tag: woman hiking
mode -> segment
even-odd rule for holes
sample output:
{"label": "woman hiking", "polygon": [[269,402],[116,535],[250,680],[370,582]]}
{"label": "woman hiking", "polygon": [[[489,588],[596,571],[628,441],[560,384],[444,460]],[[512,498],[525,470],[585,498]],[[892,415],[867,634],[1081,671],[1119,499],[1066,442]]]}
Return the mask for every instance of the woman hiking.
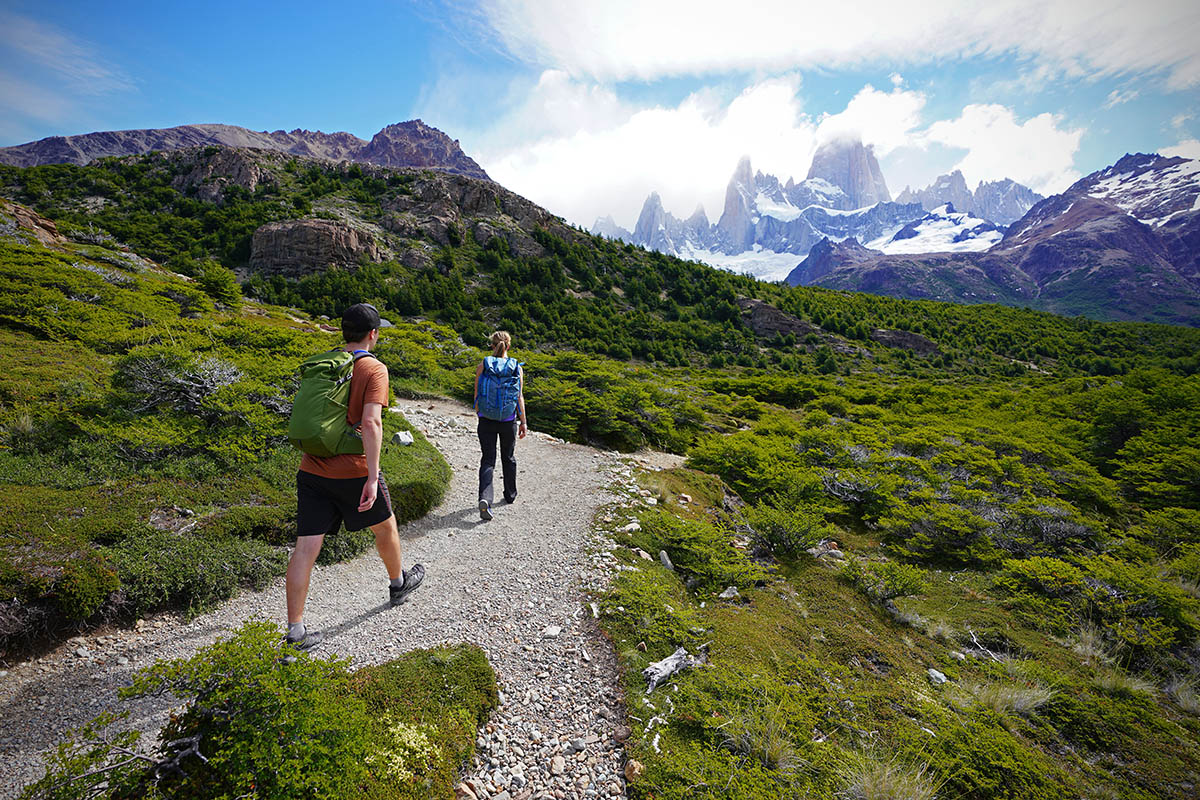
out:
{"label": "woman hiking", "polygon": [[493,482],[498,438],[502,466],[504,487],[503,498],[506,503],[513,503],[517,497],[515,446],[516,439],[525,437],[527,430],[525,404],[523,396],[523,371],[515,358],[508,357],[511,340],[510,334],[504,331],[495,331],[489,340],[493,355],[484,358],[476,368],[474,405],[478,418],[477,431],[481,449],[478,504],[481,520],[492,520]]}

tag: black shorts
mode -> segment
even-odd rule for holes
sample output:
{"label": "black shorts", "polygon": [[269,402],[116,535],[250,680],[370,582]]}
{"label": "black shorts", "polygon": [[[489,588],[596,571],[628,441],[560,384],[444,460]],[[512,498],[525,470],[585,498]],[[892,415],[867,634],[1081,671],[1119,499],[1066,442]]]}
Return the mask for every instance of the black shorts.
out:
{"label": "black shorts", "polygon": [[366,478],[333,479],[298,470],[297,477],[297,536],[307,536],[337,533],[343,521],[348,531],[357,531],[385,521],[393,515],[388,488],[381,473],[379,477],[377,497],[373,506],[365,512],[358,512],[358,506]]}

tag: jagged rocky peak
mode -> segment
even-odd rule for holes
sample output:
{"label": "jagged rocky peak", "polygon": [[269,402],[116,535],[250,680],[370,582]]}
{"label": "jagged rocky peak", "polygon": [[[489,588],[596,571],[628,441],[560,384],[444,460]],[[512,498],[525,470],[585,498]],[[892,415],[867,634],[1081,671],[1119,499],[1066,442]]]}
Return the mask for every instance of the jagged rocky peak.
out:
{"label": "jagged rocky peak", "polygon": [[960,170],[956,169],[951,173],[937,177],[931,184],[923,189],[913,190],[906,186],[904,191],[897,198],[897,202],[907,203],[918,202],[928,211],[932,211],[948,203],[952,204],[957,211],[964,212],[973,212],[975,204],[973,193],[967,186],[965,179]]}
{"label": "jagged rocky peak", "polygon": [[388,125],[378,132],[367,145],[358,152],[355,159],[387,166],[430,167],[485,180],[491,180],[486,172],[472,159],[463,152],[457,140],[451,138],[441,131],[425,124],[421,119]]}
{"label": "jagged rocky peak", "polygon": [[958,212],[967,212],[1001,226],[1008,226],[1025,215],[1042,197],[1027,187],[1008,179],[991,182],[981,182],[973,193],[969,188],[960,170],[955,170],[948,174],[939,176],[933,183],[923,189],[913,190],[907,187],[897,198],[897,202],[918,202],[928,211],[933,211],[950,202]]}
{"label": "jagged rocky peak", "polygon": [[856,138],[838,138],[826,142],[819,146],[815,154],[807,176],[809,180],[816,178],[822,179],[844,191],[849,198],[852,208],[860,208],[891,200],[882,172],[871,148]]}
{"label": "jagged rocky peak", "polygon": [[594,223],[590,231],[592,234],[602,236],[609,239],[620,240],[628,242],[633,241],[632,233],[626,229],[617,224],[610,214],[602,218],[598,217]]}
{"label": "jagged rocky peak", "polygon": [[689,216],[685,222],[689,227],[700,229],[701,228],[706,229],[710,227],[710,224],[703,206],[703,204],[698,204],[691,216]]}
{"label": "jagged rocky peak", "polygon": [[727,187],[723,213],[717,224],[718,233],[735,252],[747,249],[754,243],[755,205],[756,190],[749,156],[742,156]]}

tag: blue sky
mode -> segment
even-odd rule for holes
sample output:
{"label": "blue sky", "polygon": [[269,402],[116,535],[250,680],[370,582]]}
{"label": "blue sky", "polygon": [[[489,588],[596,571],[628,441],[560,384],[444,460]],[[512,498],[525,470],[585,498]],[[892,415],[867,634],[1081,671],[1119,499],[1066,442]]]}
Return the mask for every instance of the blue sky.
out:
{"label": "blue sky", "polygon": [[805,176],[814,147],[827,138],[855,134],[874,147],[893,193],[959,167],[970,184],[1010,176],[1044,192],[1057,191],[1130,151],[1161,151],[1200,157],[1200,6],[1195,0],[1007,0],[995,2],[746,0],[737,4],[676,0],[422,0],[354,3],[4,2],[0,2],[0,145],[92,131],[220,122],[261,130],[301,128],[348,131],[366,139],[385,124],[418,117],[450,134],[500,182],[583,226],[608,213],[630,227],[648,191],[659,191],[668,210],[686,216],[699,201],[713,220],[720,214],[725,185],[740,155],[781,178]]}

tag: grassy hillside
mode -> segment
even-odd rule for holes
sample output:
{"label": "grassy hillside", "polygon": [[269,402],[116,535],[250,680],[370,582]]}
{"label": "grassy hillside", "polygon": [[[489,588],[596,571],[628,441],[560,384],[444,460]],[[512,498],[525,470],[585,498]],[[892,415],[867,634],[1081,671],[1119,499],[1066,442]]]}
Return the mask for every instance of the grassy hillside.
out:
{"label": "grassy hillside", "polygon": [[[0,339],[11,367],[0,379],[0,465],[21,524],[6,523],[4,579],[28,608],[86,619],[125,595],[137,603],[199,603],[274,569],[270,545],[283,535],[291,457],[277,442],[291,368],[327,340],[306,321],[366,298],[396,322],[379,348],[398,392],[467,395],[478,346],[495,326],[512,330],[526,368],[531,425],[569,439],[625,450],[651,445],[687,455],[689,469],[645,478],[660,505],[624,509],[613,530],[636,516],[640,531],[612,534],[632,549],[601,617],[621,656],[634,730],[630,751],[647,769],[629,788],[637,797],[879,797],[908,781],[916,797],[1191,797],[1200,750],[1200,330],[1155,325],[1103,323],[996,306],[960,306],[770,285],[589,236],[560,223],[480,237],[465,215],[402,235],[377,224],[411,203],[424,175],[264,156],[264,180],[253,193],[228,186],[221,204],[199,200],[184,183],[194,160],[150,156],[74,166],[0,170],[0,190],[55,219],[75,242],[59,251],[5,244],[0,301]],[[248,270],[249,239],[258,224],[305,215],[332,216],[375,230],[391,255],[382,262],[314,272],[293,280]],[[175,581],[149,549],[195,520],[172,509],[192,509],[201,522],[183,533],[190,546],[237,554],[229,561],[264,566],[179,598],[162,595]],[[708,666],[686,672],[643,702],[640,669],[683,645],[697,653],[706,641]],[[191,276],[191,280],[132,263],[115,241]],[[747,297],[767,302],[783,327],[759,326],[747,311]],[[675,572],[638,559],[632,548],[670,553]],[[205,387],[200,397],[153,378],[166,372]],[[845,558],[807,554],[822,539],[837,542]],[[732,584],[741,600],[714,597]],[[950,680],[934,686],[930,667]]]}
{"label": "grassy hillside", "polygon": [[[338,337],[277,309],[251,304],[219,307],[193,281],[153,267],[121,250],[75,245],[54,249],[0,239],[0,360],[8,366],[0,375],[0,487],[5,500],[0,542],[0,649],[20,648],[47,633],[64,634],[76,626],[168,608],[197,612],[244,586],[258,586],[284,570],[294,525],[294,474],[300,457],[284,437],[296,366],[305,356],[336,344]],[[403,520],[417,518],[438,502],[449,479],[449,466],[418,432],[414,447],[385,446],[382,462]],[[332,538],[321,558],[335,561],[361,551],[371,539],[368,532]],[[411,427],[398,414],[387,414],[384,434]]]}

